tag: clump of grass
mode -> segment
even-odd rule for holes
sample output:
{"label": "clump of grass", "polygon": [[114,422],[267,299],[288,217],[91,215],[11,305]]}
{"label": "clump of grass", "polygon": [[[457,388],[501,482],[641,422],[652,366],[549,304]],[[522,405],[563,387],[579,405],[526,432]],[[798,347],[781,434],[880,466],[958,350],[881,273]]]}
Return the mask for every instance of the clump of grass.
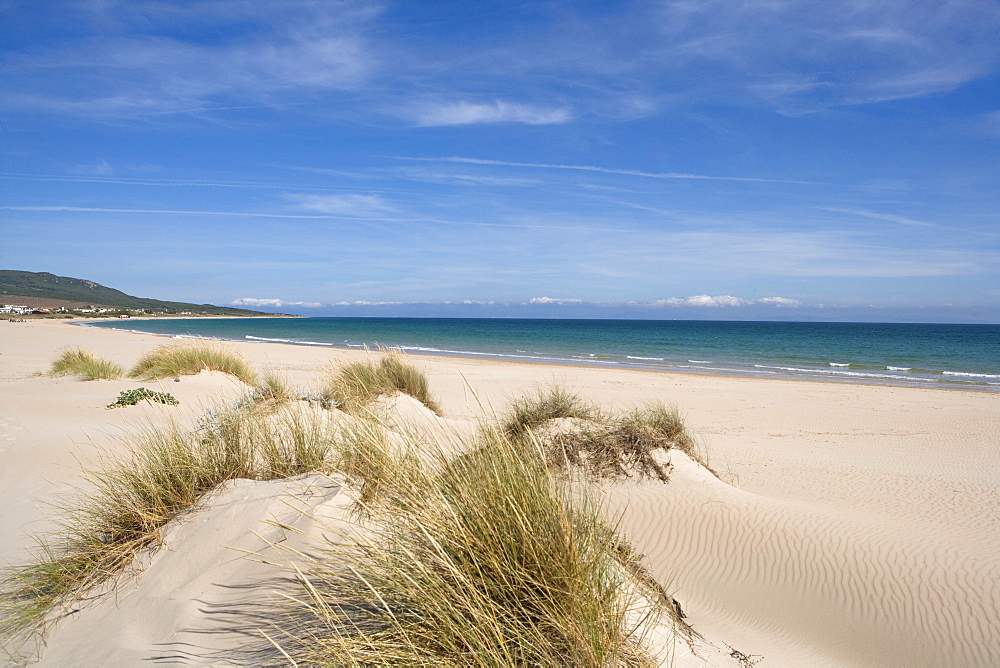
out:
{"label": "clump of grass", "polygon": [[247,393],[241,401],[242,405],[264,413],[273,412],[286,405],[301,398],[299,394],[291,385],[285,376],[273,370],[268,370],[263,375],[261,379],[254,388]]}
{"label": "clump of grass", "polygon": [[50,375],[55,376],[68,375],[72,374],[80,376],[83,380],[96,380],[101,379],[114,380],[120,378],[124,373],[124,369],[117,363],[98,357],[81,347],[64,350],[57,359],[52,362]]}
{"label": "clump of grass", "polygon": [[637,434],[636,439],[640,439],[640,434],[646,434],[659,439],[664,439],[669,443],[669,447],[683,451],[694,459],[699,460],[701,455],[697,452],[696,443],[688,431],[680,414],[676,407],[666,405],[662,403],[650,403],[643,407],[635,409],[617,418],[614,423],[623,433]]}
{"label": "clump of grass", "polygon": [[525,436],[549,420],[560,418],[576,418],[586,420],[596,420],[600,418],[599,412],[595,406],[560,385],[540,389],[533,395],[523,397],[512,402],[508,416],[500,422],[500,429],[504,434],[516,438]]}
{"label": "clump of grass", "polygon": [[[678,449],[709,468],[697,451],[695,441],[687,431],[677,409],[658,403],[652,403],[619,416],[602,417],[594,407],[582,401],[578,396],[560,388],[550,388],[514,402],[509,416],[501,422],[503,432],[516,439],[537,438],[542,445],[549,465],[561,469],[573,466],[584,468],[597,477],[621,477],[633,475],[647,475],[668,482],[670,466],[658,461],[655,452]],[[544,425],[554,418],[578,418],[583,422],[557,433],[544,433]]]}
{"label": "clump of grass", "polygon": [[329,375],[323,393],[325,399],[347,413],[356,414],[362,413],[368,405],[380,396],[399,392],[414,397],[436,414],[441,415],[440,406],[430,394],[426,374],[403,360],[397,354],[385,354],[378,363],[366,361],[349,363],[343,366],[335,373]]}
{"label": "clump of grass", "polygon": [[196,342],[178,345],[168,344],[160,346],[141,357],[129,373],[130,377],[146,380],[154,380],[185,375],[194,375],[206,370],[220,371],[232,375],[251,386],[257,383],[257,374],[244,356],[226,347],[205,342]]}
{"label": "clump of grass", "polygon": [[142,549],[158,544],[162,526],[191,507],[206,493],[228,480],[239,478],[270,480],[328,468],[326,461],[333,434],[328,415],[322,411],[290,411],[269,417],[245,411],[226,410],[212,413],[197,430],[183,430],[174,421],[163,427],[148,427],[133,435],[125,445],[129,456],[123,460],[106,460],[85,476],[92,491],[59,507],[61,519],[53,534],[38,537],[39,547],[31,564],[6,569],[0,582],[0,638],[10,639],[44,630],[56,611],[77,601],[90,589],[121,576]]}
{"label": "clump of grass", "polygon": [[[550,473],[541,452],[492,429],[483,447],[454,460],[415,467],[404,484],[388,481],[392,493],[381,497],[381,514],[371,539],[347,548],[330,545],[303,574],[306,597],[302,602],[312,618],[276,644],[295,662],[328,665],[437,665],[504,666],[566,665],[581,666],[642,665],[650,663],[641,642],[642,620],[670,612],[661,609],[660,595],[632,576],[621,560],[620,542],[594,503],[571,492],[569,482]],[[376,476],[393,467],[378,466],[371,473]],[[634,606],[639,599],[647,602],[638,611]],[[384,453],[381,443],[370,447]]]}

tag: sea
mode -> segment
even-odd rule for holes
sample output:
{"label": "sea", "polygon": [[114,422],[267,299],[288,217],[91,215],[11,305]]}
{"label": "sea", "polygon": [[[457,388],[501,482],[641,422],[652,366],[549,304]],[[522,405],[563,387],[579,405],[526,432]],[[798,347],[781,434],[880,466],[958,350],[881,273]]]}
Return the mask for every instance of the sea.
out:
{"label": "sea", "polygon": [[633,320],[557,319],[391,318],[305,317],[301,318],[165,319],[100,322],[87,325],[179,337],[285,343],[334,349],[397,348],[407,353],[455,356],[773,378],[794,378],[840,382],[1000,391],[1000,325]]}

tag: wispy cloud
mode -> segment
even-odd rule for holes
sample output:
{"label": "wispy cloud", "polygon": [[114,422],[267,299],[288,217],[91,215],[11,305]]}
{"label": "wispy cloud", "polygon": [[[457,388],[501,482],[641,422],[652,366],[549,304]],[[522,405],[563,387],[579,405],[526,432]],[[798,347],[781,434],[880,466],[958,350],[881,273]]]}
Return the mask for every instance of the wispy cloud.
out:
{"label": "wispy cloud", "polygon": [[289,301],[273,298],[254,298],[246,297],[236,299],[231,302],[231,305],[241,307],[252,307],[257,308],[264,307],[279,308],[289,306],[314,309],[324,307],[320,302],[294,301]]}
{"label": "wispy cloud", "polygon": [[674,62],[692,71],[707,63],[713,70],[712,80],[716,90],[728,83],[729,94],[744,90],[782,111],[795,113],[840,105],[856,105],[919,97],[952,89],[991,72],[1000,57],[1000,45],[994,37],[1000,24],[1000,8],[989,0],[969,0],[959,3],[927,3],[912,1],[884,3],[837,0],[818,4],[809,0],[790,0],[779,3],[747,3],[736,0],[708,0],[701,2],[670,2],[662,5],[661,23],[664,42],[659,53],[673,55]]}
{"label": "wispy cloud", "polygon": [[363,195],[353,194],[331,195],[295,194],[288,194],[288,198],[296,202],[302,209],[329,214],[353,216],[369,216],[373,214],[383,214],[395,210],[376,195]]}
{"label": "wispy cloud", "polygon": [[328,219],[332,216],[314,215],[304,215],[252,212],[191,210],[153,209],[133,209],[67,206],[0,206],[0,210],[32,212],[81,213],[111,213],[134,214],[183,215],[224,216],[290,219]]}
{"label": "wispy cloud", "polygon": [[519,123],[531,125],[547,125],[567,123],[573,116],[567,108],[552,108],[498,100],[492,103],[476,103],[464,101],[445,103],[429,104],[417,109],[415,115],[417,124],[425,127],[459,125],[509,123]]}
{"label": "wispy cloud", "polygon": [[849,208],[821,207],[825,210],[838,213],[844,213],[865,218],[885,221],[904,225],[926,227],[936,227],[934,224],[905,217],[900,215],[874,212],[859,209]]}
{"label": "wispy cloud", "polygon": [[109,176],[113,174],[114,170],[109,163],[102,159],[95,164],[87,164],[75,165],[67,170],[72,174],[82,175]]}
{"label": "wispy cloud", "polygon": [[[3,106],[20,110],[104,116],[139,116],[147,114],[207,111],[287,104],[273,98],[294,91],[351,90],[361,85],[376,67],[363,36],[377,12],[347,6],[324,8],[321,2],[283,2],[283,11],[270,11],[264,3],[199,2],[202,12],[188,14],[175,4],[151,2],[79,4],[76,21],[101,24],[102,38],[49,47],[45,43],[7,60],[8,89]],[[193,24],[218,36],[209,41],[185,36],[179,27]],[[46,82],[58,71],[61,86],[50,86]]]}
{"label": "wispy cloud", "polygon": [[622,175],[664,180],[698,180],[793,184],[800,185],[830,185],[823,183],[810,181],[778,179],[738,176],[725,176],[684,173],[661,173],[636,170],[601,167],[602,166],[521,162],[453,156],[436,158],[397,156],[399,160],[472,164],[478,165],[553,170],[567,170]]}

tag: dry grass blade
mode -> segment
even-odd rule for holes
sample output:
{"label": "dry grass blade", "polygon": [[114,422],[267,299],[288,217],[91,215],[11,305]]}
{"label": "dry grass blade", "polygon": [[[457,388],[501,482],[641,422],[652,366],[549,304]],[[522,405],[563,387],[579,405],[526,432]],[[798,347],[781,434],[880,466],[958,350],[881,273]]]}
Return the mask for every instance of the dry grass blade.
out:
{"label": "dry grass blade", "polygon": [[124,369],[117,363],[98,357],[81,347],[64,350],[57,359],[53,361],[50,370],[50,375],[54,376],[69,375],[77,375],[86,381],[102,379],[113,380],[120,378],[124,373]]}
{"label": "dry grass blade", "polygon": [[192,375],[208,370],[220,371],[231,375],[250,385],[255,385],[257,381],[257,374],[243,355],[219,344],[198,341],[178,345],[170,344],[162,345],[141,357],[129,373],[130,377],[146,380],[154,380],[185,375]]}

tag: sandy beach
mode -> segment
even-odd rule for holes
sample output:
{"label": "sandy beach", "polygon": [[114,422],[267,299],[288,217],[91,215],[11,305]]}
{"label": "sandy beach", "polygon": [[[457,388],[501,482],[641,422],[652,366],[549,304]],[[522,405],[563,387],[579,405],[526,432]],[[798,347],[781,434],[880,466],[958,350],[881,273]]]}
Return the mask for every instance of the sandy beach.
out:
{"label": "sandy beach", "polygon": [[[641,481],[606,483],[607,512],[644,556],[651,572],[682,606],[689,623],[715,650],[682,665],[739,665],[733,647],[759,666],[983,666],[1000,664],[1000,393],[775,380],[411,355],[407,360],[425,372],[444,418],[426,415],[403,401],[396,406],[401,420],[430,421],[438,428],[465,433],[518,397],[546,385],[561,385],[610,410],[623,410],[654,400],[676,405],[717,477],[683,457],[676,457],[670,484]],[[33,544],[31,534],[53,529],[52,503],[82,484],[81,467],[93,467],[102,453],[114,456],[124,434],[149,421],[192,420],[209,404],[236,400],[246,389],[239,381],[214,371],[156,383],[131,380],[91,381],[44,375],[61,348],[78,345],[128,367],[144,352],[168,341],[161,337],[37,320],[0,326],[0,564],[23,564]],[[166,533],[163,547],[143,573],[122,583],[116,594],[91,601],[53,627],[45,645],[30,649],[25,660],[46,665],[130,664],[145,661],[208,663],[241,660],[225,652],[234,642],[216,617],[212,634],[204,634],[213,595],[250,571],[230,546],[253,551],[264,521],[291,512],[281,495],[313,495],[337,509],[337,490],[319,480],[301,480],[250,487],[233,484],[212,501],[228,515],[189,515]],[[315,387],[325,366],[361,358],[370,353],[271,343],[234,343],[258,368],[281,371],[297,387]],[[177,407],[144,404],[116,411],[104,408],[123,391],[141,386],[170,392],[181,401]]]}

